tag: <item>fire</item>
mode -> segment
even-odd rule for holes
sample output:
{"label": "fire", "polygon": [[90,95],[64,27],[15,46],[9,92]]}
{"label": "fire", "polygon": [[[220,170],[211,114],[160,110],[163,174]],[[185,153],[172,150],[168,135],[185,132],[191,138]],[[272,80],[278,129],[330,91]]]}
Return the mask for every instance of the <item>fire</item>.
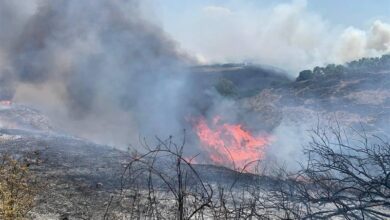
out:
{"label": "fire", "polygon": [[195,121],[195,130],[201,143],[201,147],[208,153],[209,158],[213,163],[221,165],[233,166],[240,169],[244,168],[246,164],[264,158],[264,148],[270,141],[270,137],[267,135],[263,135],[255,136],[250,132],[244,129],[242,125],[238,124],[234,124],[222,123],[220,117],[215,117],[212,121],[211,126],[203,117]]}
{"label": "fire", "polygon": [[10,106],[12,103],[12,101],[8,100],[1,100],[0,103],[1,105],[6,106]]}

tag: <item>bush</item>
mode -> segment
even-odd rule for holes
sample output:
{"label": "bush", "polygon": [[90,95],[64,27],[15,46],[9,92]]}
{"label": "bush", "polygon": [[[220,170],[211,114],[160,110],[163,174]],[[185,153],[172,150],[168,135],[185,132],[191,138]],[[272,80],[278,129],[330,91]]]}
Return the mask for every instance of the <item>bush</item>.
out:
{"label": "bush", "polygon": [[219,94],[220,94],[223,96],[231,97],[236,95],[237,93],[236,87],[232,81],[228,79],[224,78],[221,78],[218,82],[215,87]]}
{"label": "bush", "polygon": [[36,184],[33,180],[33,175],[29,171],[29,163],[25,163],[14,159],[7,155],[2,155],[0,158],[0,219],[8,220],[21,219],[30,211],[34,204],[34,199],[37,192]]}
{"label": "bush", "polygon": [[300,72],[298,78],[297,77],[296,81],[303,81],[308,80],[313,78],[314,76],[313,72],[310,70],[304,70]]}

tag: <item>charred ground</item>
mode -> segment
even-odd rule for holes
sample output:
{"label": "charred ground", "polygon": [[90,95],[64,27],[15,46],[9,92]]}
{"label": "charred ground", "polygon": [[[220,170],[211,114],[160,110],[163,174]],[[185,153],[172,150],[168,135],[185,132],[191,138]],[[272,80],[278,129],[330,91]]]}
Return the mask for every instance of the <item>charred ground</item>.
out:
{"label": "charred ground", "polygon": [[[342,66],[330,66],[301,73],[297,79],[290,79],[278,71],[254,66],[237,64],[202,66],[193,68],[193,79],[198,81],[196,91],[202,92],[202,99],[206,99],[210,102],[199,101],[198,105],[202,112],[208,112],[217,92],[219,99],[227,99],[234,103],[232,111],[238,111],[238,120],[244,121],[248,129],[259,129],[257,123],[262,122],[261,128],[270,132],[286,121],[301,123],[315,119],[319,114],[330,117],[335,114],[341,122],[349,126],[363,125],[367,128],[388,134],[387,124],[390,117],[390,75],[388,55],[377,59],[365,59]],[[60,129],[51,126],[48,118],[42,115],[38,111],[16,103],[9,106],[4,106],[0,109],[1,129],[1,151],[18,157],[35,151],[41,162],[39,166],[34,166],[30,169],[45,182],[45,190],[37,197],[37,205],[30,214],[36,218],[57,218],[61,217],[82,218],[96,218],[103,215],[111,195],[117,195],[121,187],[121,177],[130,157],[131,152],[116,149],[110,146],[98,145],[84,139],[62,133]],[[248,174],[242,174],[227,168],[208,165],[193,165],[205,182],[213,184],[231,184],[240,175],[239,184],[247,186],[254,183],[269,187],[276,184],[272,178]]]}

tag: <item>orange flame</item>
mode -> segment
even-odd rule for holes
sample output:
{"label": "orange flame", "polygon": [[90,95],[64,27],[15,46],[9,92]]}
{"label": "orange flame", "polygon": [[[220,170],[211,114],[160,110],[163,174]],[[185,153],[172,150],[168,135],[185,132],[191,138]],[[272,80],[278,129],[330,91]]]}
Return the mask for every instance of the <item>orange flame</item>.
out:
{"label": "orange flame", "polygon": [[232,164],[236,168],[243,169],[248,163],[264,158],[264,147],[270,142],[270,137],[266,136],[254,136],[248,131],[244,129],[242,125],[236,124],[220,123],[220,117],[216,116],[212,121],[211,127],[203,117],[195,121],[195,129],[198,137],[201,143],[201,147],[207,152],[210,160],[215,164],[231,166]]}
{"label": "orange flame", "polygon": [[1,99],[0,104],[4,106],[8,106],[12,105],[12,101],[8,100],[2,100]]}

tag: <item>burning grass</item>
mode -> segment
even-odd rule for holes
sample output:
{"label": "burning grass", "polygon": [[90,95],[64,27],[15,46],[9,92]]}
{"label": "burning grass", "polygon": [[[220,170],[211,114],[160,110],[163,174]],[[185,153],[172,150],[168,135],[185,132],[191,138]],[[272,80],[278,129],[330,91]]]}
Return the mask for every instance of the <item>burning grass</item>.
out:
{"label": "burning grass", "polygon": [[239,124],[233,124],[222,122],[221,117],[217,116],[213,118],[211,123],[207,122],[205,118],[200,118],[195,121],[194,129],[199,139],[202,148],[207,154],[209,158],[214,164],[227,166],[242,169],[249,163],[262,159],[264,156],[264,149],[272,140],[271,136],[267,134],[256,135],[245,129],[243,125]]}

